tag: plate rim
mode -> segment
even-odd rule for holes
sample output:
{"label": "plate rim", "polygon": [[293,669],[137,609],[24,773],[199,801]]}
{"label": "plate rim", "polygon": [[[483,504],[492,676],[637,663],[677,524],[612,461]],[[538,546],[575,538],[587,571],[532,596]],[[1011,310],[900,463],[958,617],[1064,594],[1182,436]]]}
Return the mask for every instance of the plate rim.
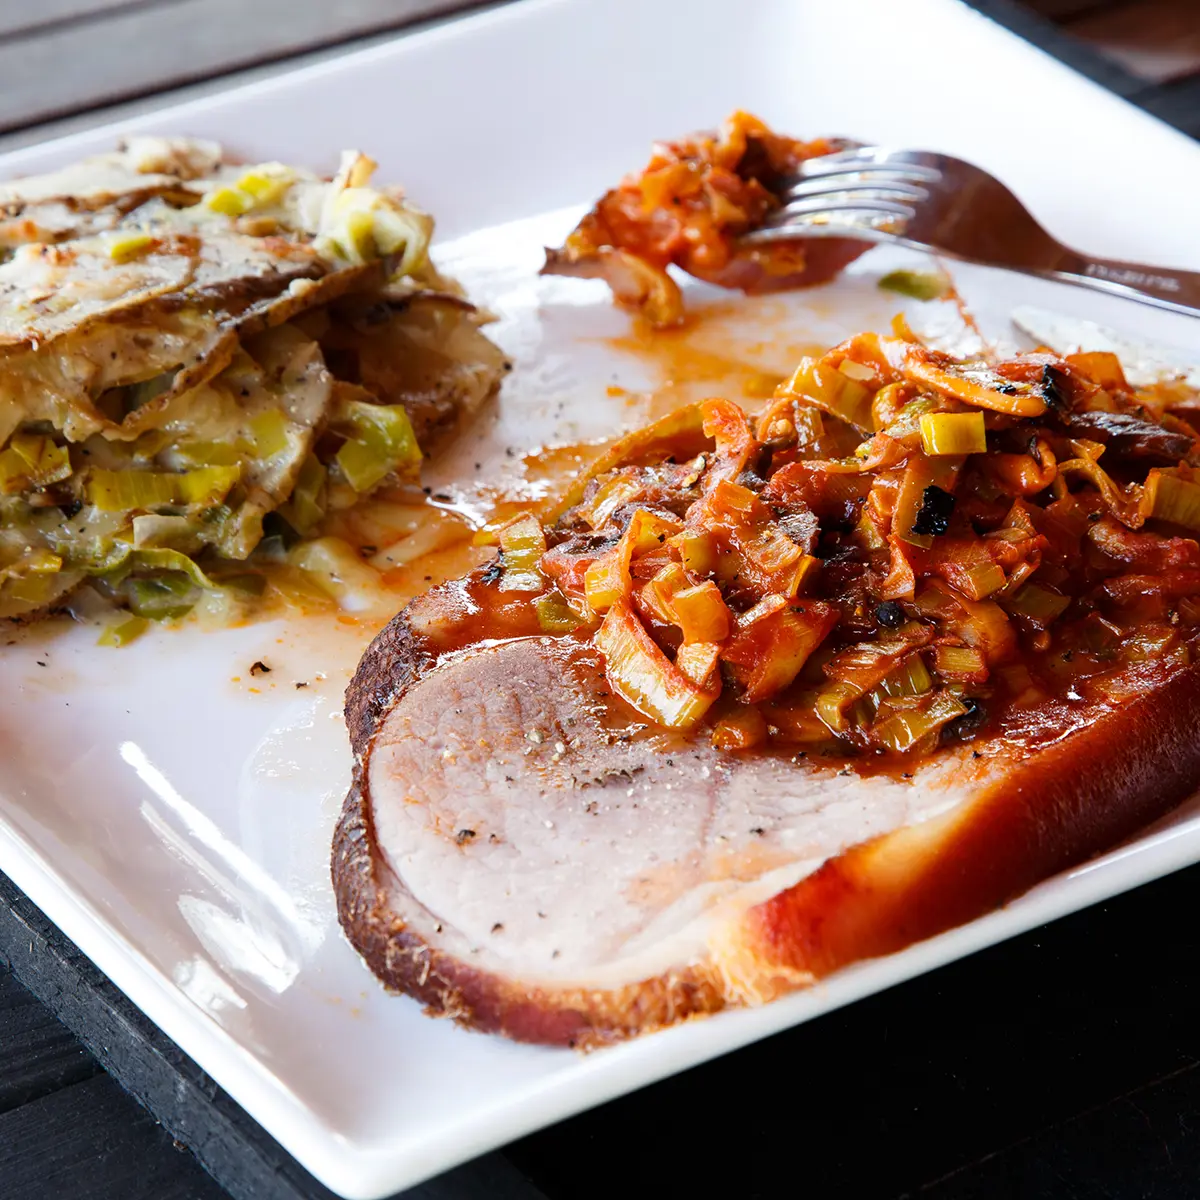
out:
{"label": "plate rim", "polygon": [[[1047,897],[1040,885],[1002,909],[882,959],[867,960],[771,1005],[724,1015],[731,1028],[722,1041],[705,1044],[694,1036],[695,1025],[670,1029],[586,1059],[582,1087],[576,1075],[523,1084],[519,1100],[497,1103],[495,1117],[470,1136],[461,1129],[425,1138],[422,1147],[398,1140],[385,1151],[357,1146],[316,1115],[246,1047],[188,1000],[170,978],[114,928],[17,829],[0,815],[0,868],[115,985],[319,1181],[351,1200],[377,1200],[533,1130],[732,1051],[1180,869],[1200,860],[1200,819],[1143,837],[1065,874],[1073,885]],[[181,102],[153,105],[142,112],[0,154],[0,176],[52,154],[67,157],[111,141],[128,128],[185,121],[214,107],[288,91],[440,42],[516,21],[532,20],[582,0],[524,0],[447,16],[431,27],[400,31],[380,43]],[[1081,86],[1128,109],[1133,119],[1168,133],[1184,154],[1200,155],[1200,145],[1179,130],[1076,71],[983,13],[955,0],[925,0],[986,22],[995,36],[1012,40]]]}

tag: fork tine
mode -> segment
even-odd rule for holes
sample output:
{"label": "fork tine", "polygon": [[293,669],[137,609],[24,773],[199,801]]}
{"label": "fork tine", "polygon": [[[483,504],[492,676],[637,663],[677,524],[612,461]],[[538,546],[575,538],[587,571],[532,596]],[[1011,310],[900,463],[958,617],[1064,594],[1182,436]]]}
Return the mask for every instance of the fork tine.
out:
{"label": "fork tine", "polygon": [[771,214],[764,224],[771,226],[788,223],[807,216],[840,212],[870,212],[881,213],[893,218],[913,219],[916,209],[903,201],[871,196],[857,196],[852,193],[836,193],[838,194],[802,198],[791,202]]}
{"label": "fork tine", "polygon": [[848,237],[871,241],[895,241],[902,236],[900,228],[904,218],[894,212],[864,204],[853,208],[822,208],[784,220],[777,215],[758,229],[741,237],[741,243],[753,245],[811,237]]}
{"label": "fork tine", "polygon": [[930,192],[925,188],[901,178],[890,178],[883,172],[844,176],[840,174],[828,175],[799,181],[779,193],[785,204],[810,196],[845,195],[860,194],[890,199],[919,201],[927,198]]}
{"label": "fork tine", "polygon": [[941,172],[931,166],[905,161],[901,154],[888,148],[868,146],[821,156],[807,160],[799,165],[795,178],[799,180],[839,174],[854,174],[877,171],[892,173],[895,177],[916,181],[935,182],[941,178]]}

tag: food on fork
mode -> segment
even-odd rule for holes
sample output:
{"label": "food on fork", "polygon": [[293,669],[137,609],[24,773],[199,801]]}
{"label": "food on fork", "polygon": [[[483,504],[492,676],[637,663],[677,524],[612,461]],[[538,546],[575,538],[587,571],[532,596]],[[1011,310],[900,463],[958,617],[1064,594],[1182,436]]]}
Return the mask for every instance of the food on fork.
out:
{"label": "food on fork", "polygon": [[335,572],[349,547],[320,535],[327,512],[347,512],[382,486],[411,478],[438,434],[480,407],[506,368],[502,354],[478,330],[484,318],[427,258],[433,222],[396,189],[372,186],[373,161],[347,151],[333,180],[276,162],[236,166],[215,143],[144,137],[55,173],[0,184],[0,617],[31,617],[61,605],[85,584],[135,615],[114,634],[120,642],[149,619],[176,619],[205,595],[230,598],[234,616],[272,579]]}
{"label": "food on fork", "polygon": [[870,245],[841,237],[784,241],[754,246],[740,246],[738,239],[756,229],[781,206],[777,191],[802,161],[844,149],[853,143],[822,138],[806,142],[777,134],[754,116],[738,110],[726,120],[719,131],[694,134],[677,142],[657,144],[648,165],[605,194],[572,232],[561,249],[548,249],[544,273],[603,278],[609,283],[618,302],[643,314],[657,328],[679,324],[685,311],[681,291],[666,269],[671,265],[716,286],[758,294],[827,282]]}
{"label": "food on fork", "polygon": [[865,333],[798,367],[756,420],[724,399],[683,409],[617,443],[575,487],[551,525],[520,515],[499,528],[495,562],[412,601],[371,645],[346,696],[356,773],[333,844],[333,875],[343,929],[382,981],[467,1026],[527,1041],[590,1047],[731,1006],[765,1003],[853,961],[890,952],[981,915],[1049,876],[1106,849],[1179,803],[1199,784],[1200,488],[1195,394],[1129,385],[1115,356],[1097,353],[960,361],[913,341]]}

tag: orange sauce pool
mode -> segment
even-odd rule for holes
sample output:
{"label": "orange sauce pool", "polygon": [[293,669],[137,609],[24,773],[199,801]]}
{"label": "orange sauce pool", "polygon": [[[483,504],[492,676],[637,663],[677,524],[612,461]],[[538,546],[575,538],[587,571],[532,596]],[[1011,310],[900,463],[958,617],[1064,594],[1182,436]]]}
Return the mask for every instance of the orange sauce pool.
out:
{"label": "orange sauce pool", "polygon": [[805,355],[819,355],[826,348],[817,343],[795,339],[795,316],[784,303],[772,299],[739,297],[690,309],[681,327],[657,331],[641,318],[633,319],[629,333],[605,339],[603,344],[620,353],[638,358],[657,379],[648,393],[629,393],[631,403],[639,408],[638,417],[649,422],[682,405],[714,394],[737,400],[752,411],[760,407]]}

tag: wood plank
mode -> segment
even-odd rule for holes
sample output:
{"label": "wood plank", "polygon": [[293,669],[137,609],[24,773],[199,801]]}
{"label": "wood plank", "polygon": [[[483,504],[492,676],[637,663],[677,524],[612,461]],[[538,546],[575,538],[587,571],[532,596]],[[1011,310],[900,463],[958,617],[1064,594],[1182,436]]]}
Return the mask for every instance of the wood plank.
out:
{"label": "wood plank", "polygon": [[[917,978],[522,1139],[504,1152],[550,1196],[579,1200],[612,1200],[636,1177],[639,1195],[739,1197],[925,1197],[928,1185],[957,1173],[955,1187],[932,1193],[938,1200],[1063,1198],[1124,1200],[1200,1196],[1200,926],[1190,920],[1200,882],[1200,866],[1196,866]],[[1067,1124],[1096,1109],[1107,1114],[1095,1139],[1075,1137],[1057,1186],[1043,1173]],[[1153,1135],[1166,1137],[1172,1106],[1188,1123],[1169,1138],[1180,1167],[1174,1190],[1146,1187],[1165,1156],[1147,1156]],[[721,1145],[741,1152],[696,1154],[697,1122],[709,1116],[718,1109]],[[987,1163],[1000,1152],[1016,1174],[1007,1190],[993,1181]],[[1124,1098],[1145,1089],[1137,1103],[1154,1117],[1151,1136],[1142,1136],[1137,1113]],[[642,1145],[650,1129],[657,1149],[632,1168],[623,1148]],[[1106,1191],[1093,1162],[1108,1155],[1116,1184]],[[1038,1138],[1028,1155],[1007,1151]]]}
{"label": "wood plank", "polygon": [[[236,1200],[336,1200],[335,1195],[314,1179],[189,1057],[156,1028],[7,878],[0,873],[0,964],[6,959],[17,978],[61,1019],[108,1071],[161,1121],[171,1135],[192,1148],[198,1160]],[[546,1200],[543,1194],[501,1154],[493,1152],[405,1193],[405,1200]],[[10,1200],[3,1176],[0,1172],[0,1198]],[[45,1194],[45,1200],[71,1194],[62,1192]]]}
{"label": "wood plank", "polygon": [[0,968],[0,1113],[4,1112],[99,1073],[102,1069],[68,1029],[5,969]]}
{"label": "wood plank", "polygon": [[6,1200],[116,1200],[227,1200],[222,1191],[185,1150],[174,1148],[171,1137],[109,1077],[102,1074],[0,1115],[0,1185]]}
{"label": "wood plank", "polygon": [[0,131],[226,72],[241,67],[469,6],[471,0],[340,0],[335,4],[299,4],[292,0],[178,0],[115,10],[103,20],[60,24],[41,34],[37,30],[0,40],[0,74],[4,95]]}
{"label": "wood plank", "polygon": [[148,0],[36,0],[0,0],[0,37],[44,28],[59,22],[84,19],[125,7],[145,4]]}
{"label": "wood plank", "polygon": [[1068,31],[1139,78],[1158,85],[1200,73],[1200,11],[1195,0],[1128,0],[1084,15],[1065,24]]}

